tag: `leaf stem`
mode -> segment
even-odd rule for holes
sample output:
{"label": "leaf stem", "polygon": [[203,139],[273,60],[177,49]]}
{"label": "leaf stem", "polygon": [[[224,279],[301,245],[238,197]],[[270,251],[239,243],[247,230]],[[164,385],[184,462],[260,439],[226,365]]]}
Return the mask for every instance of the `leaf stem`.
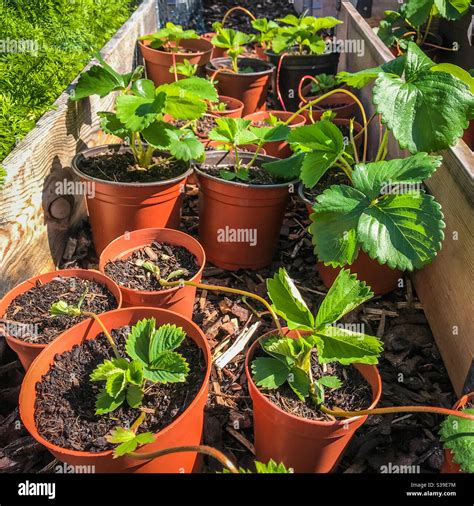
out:
{"label": "leaf stem", "polygon": [[338,409],[332,410],[322,405],[319,407],[325,413],[337,417],[351,418],[352,417],[370,415],[380,415],[396,413],[404,413],[417,412],[438,414],[448,416],[457,416],[457,417],[469,420],[474,421],[474,415],[455,410],[440,407],[422,406],[405,406],[381,408],[377,408],[353,411],[346,411]]}
{"label": "leaf stem", "polygon": [[217,460],[233,474],[239,474],[239,471],[229,458],[217,449],[203,445],[190,445],[186,446],[182,446],[158,450],[153,452],[143,453],[132,452],[127,455],[133,458],[140,460],[149,460],[174,453],[195,452],[215,458]]}
{"label": "leaf stem", "polygon": [[381,143],[380,143],[378,151],[375,160],[375,163],[384,159],[384,155],[388,141],[388,129],[385,129]]}
{"label": "leaf stem", "polygon": [[162,279],[159,283],[163,286],[174,287],[182,285],[193,286],[200,289],[230,293],[252,298],[258,301],[264,305],[271,315],[280,335],[283,336],[283,332],[278,318],[271,305],[263,298],[255,294],[243,290],[215,285],[209,285],[186,280],[168,281]]}
{"label": "leaf stem", "polygon": [[352,168],[346,160],[341,156],[337,161],[341,163],[340,167],[348,178],[351,183],[352,183]]}
{"label": "leaf stem", "polygon": [[255,21],[256,17],[247,9],[243,7],[239,6],[235,6],[227,11],[224,16],[222,20],[222,26],[224,26],[228,18],[232,13],[236,11],[240,11],[248,15],[251,19]]}
{"label": "leaf stem", "polygon": [[101,328],[103,332],[110,344],[116,357],[117,358],[121,358],[118,349],[114,340],[112,336],[107,329],[101,320],[99,316],[94,313],[87,311],[83,311],[80,313],[85,316],[93,318],[98,324]]}

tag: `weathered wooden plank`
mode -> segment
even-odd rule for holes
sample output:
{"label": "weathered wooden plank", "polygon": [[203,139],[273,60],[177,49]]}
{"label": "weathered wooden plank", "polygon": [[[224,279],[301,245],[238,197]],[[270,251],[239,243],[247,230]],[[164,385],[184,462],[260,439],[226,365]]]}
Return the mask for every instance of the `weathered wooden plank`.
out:
{"label": "weathered wooden plank", "polygon": [[[463,388],[472,390],[474,385],[469,385],[467,378],[474,359],[474,320],[472,298],[472,287],[474,283],[474,239],[471,226],[474,221],[473,202],[474,158],[472,152],[461,140],[458,145],[442,153],[443,163],[434,176],[427,181],[427,187],[443,207],[447,228],[442,250],[433,262],[413,275],[415,286],[456,392],[460,394]],[[366,22],[349,2],[344,2],[340,17],[344,22],[339,33],[340,38],[362,38],[365,42],[365,51],[363,57],[357,58],[342,54],[339,68],[352,72],[379,65],[393,58],[390,52],[374,33]],[[369,89],[361,90],[360,96],[370,115],[374,109],[371,102]],[[405,156],[394,140],[390,144],[389,157]],[[371,137],[376,139],[378,127],[374,125],[371,131]]]}
{"label": "weathered wooden plank", "polygon": [[[309,14],[317,17],[326,16],[338,16],[338,6],[341,3],[336,0],[294,0],[295,10],[300,13],[307,10]],[[372,13],[372,17],[381,18],[385,10],[397,10],[400,4],[399,0],[373,0]],[[353,4],[357,5],[357,0],[354,0]]]}
{"label": "weathered wooden plank", "polygon": [[[72,157],[84,147],[104,143],[106,138],[98,136],[98,124],[97,111],[111,109],[113,101],[110,97],[102,100],[96,97],[73,104],[68,101],[72,85],[56,101],[51,111],[42,116],[35,127],[1,164],[7,169],[6,183],[1,193],[0,210],[0,297],[13,286],[30,276],[52,269],[61,257],[68,231],[85,214],[82,195],[68,196],[67,201],[52,204],[60,208],[55,213],[51,205],[57,197],[55,183],[64,179],[71,180],[72,176],[69,167]],[[145,0],[102,50],[102,54],[108,62],[123,72],[131,70],[136,62],[136,37],[154,30],[157,25],[156,0]]]}

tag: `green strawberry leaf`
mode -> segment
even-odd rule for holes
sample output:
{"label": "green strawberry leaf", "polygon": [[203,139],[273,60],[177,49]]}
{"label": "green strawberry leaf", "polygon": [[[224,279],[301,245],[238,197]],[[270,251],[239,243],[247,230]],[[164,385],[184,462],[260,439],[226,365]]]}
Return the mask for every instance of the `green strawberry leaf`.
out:
{"label": "green strawberry leaf", "polygon": [[212,102],[217,102],[219,99],[217,91],[213,83],[206,79],[199,77],[192,77],[180,80],[172,84],[169,86],[173,89],[183,90],[203,100],[206,100]]}
{"label": "green strawberry leaf", "polygon": [[97,115],[101,118],[100,123],[101,129],[106,133],[120,137],[123,139],[130,136],[130,130],[126,128],[124,124],[120,121],[115,113],[107,112],[98,112]]}
{"label": "green strawberry leaf", "polygon": [[126,396],[125,389],[115,398],[111,396],[107,393],[105,388],[100,391],[95,404],[96,409],[95,414],[99,415],[106,414],[113,411],[119,407],[124,401]]}
{"label": "green strawberry leaf", "polygon": [[[444,448],[452,451],[453,461],[460,466],[462,471],[466,473],[474,473],[474,421],[468,420],[453,416],[449,416],[441,423],[440,430],[440,435]],[[466,413],[474,415],[474,407],[461,410]]]}
{"label": "green strawberry leaf", "polygon": [[279,360],[274,358],[259,357],[254,360],[251,365],[253,380],[257,386],[268,389],[275,389],[284,384],[288,377],[290,370],[286,364]]}
{"label": "green strawberry leaf", "polygon": [[335,362],[345,365],[349,365],[355,363],[370,364],[374,365],[378,363],[379,356],[383,349],[383,344],[377,337],[355,332],[338,327],[329,326],[317,331],[316,335],[321,339],[317,342],[318,358],[321,364]]}
{"label": "green strawberry leaf", "polygon": [[294,471],[289,470],[281,463],[277,464],[274,460],[270,460],[267,464],[257,461],[255,461],[255,466],[257,474],[289,474]]}
{"label": "green strawberry leaf", "polygon": [[159,114],[162,114],[166,103],[167,105],[167,96],[163,93],[159,93],[156,97],[150,98],[137,95],[122,95],[116,98],[116,113],[117,117],[126,129],[135,132],[142,131],[154,122]]}
{"label": "green strawberry leaf", "polygon": [[364,302],[372,298],[374,294],[366,284],[366,283],[358,280],[356,275],[346,269],[342,269],[335,280],[324,299],[318,311],[316,318],[316,328],[319,330],[340,320],[343,316],[352,311]]}
{"label": "green strawberry leaf", "polygon": [[342,381],[336,376],[322,376],[317,380],[319,384],[325,387],[330,388],[335,388],[333,389],[339,388],[343,385]]}
{"label": "green strawberry leaf", "polygon": [[183,356],[176,352],[172,351],[165,351],[158,354],[154,360],[150,363],[149,368],[146,368],[144,373],[145,377],[155,382],[167,383],[184,382],[189,371],[189,367]]}
{"label": "green strawberry leaf", "polygon": [[216,126],[209,134],[209,139],[215,141],[222,142],[234,146],[238,146],[247,144],[251,144],[258,140],[257,136],[249,129],[252,123],[250,120],[245,120],[241,118],[232,118],[224,117],[216,120]]}
{"label": "green strawberry leaf", "polygon": [[111,375],[107,378],[106,383],[106,391],[108,395],[115,399],[124,391],[127,383],[126,378],[125,371],[121,371]]}
{"label": "green strawberry leaf", "polygon": [[150,362],[149,355],[149,349],[150,343],[156,331],[156,321],[153,317],[149,319],[144,319],[137,322],[131,329],[126,342],[126,352],[132,359],[141,362],[143,366],[147,366]]}
{"label": "green strawberry leaf", "polygon": [[314,326],[314,318],[312,314],[295,285],[284,268],[280,268],[273,278],[267,279],[267,286],[268,294],[273,303],[273,307],[277,314],[286,320],[289,329],[312,330]]}
{"label": "green strawberry leaf", "polygon": [[402,148],[414,153],[423,151],[428,152],[440,151],[454,145],[462,136],[464,131],[468,126],[469,119],[474,118],[474,96],[469,90],[466,84],[453,75],[443,72],[433,72],[429,69],[435,65],[421,50],[416,44],[409,42],[407,51],[404,78],[388,74],[380,74],[376,81],[373,92],[373,101],[382,120],[393,133]]}
{"label": "green strawberry leaf", "polygon": [[261,167],[271,174],[285,181],[293,181],[300,178],[302,165],[306,155],[305,153],[294,153],[291,157],[273,162],[265,162]]}
{"label": "green strawberry leaf", "polygon": [[305,371],[294,365],[291,369],[288,375],[288,383],[293,391],[297,396],[300,400],[304,402],[306,397],[310,394],[311,382],[309,377]]}
{"label": "green strawberry leaf", "polygon": [[132,384],[128,386],[126,393],[126,398],[128,405],[132,408],[138,408],[141,404],[144,396],[144,392],[141,386],[137,386],[136,384]]}
{"label": "green strawberry leaf", "polygon": [[167,131],[170,139],[169,148],[170,153],[177,159],[185,161],[200,160],[204,156],[205,150],[203,143],[198,140],[192,132],[188,131],[187,132]]}
{"label": "green strawberry leaf", "polygon": [[143,382],[143,367],[142,362],[137,360],[133,360],[133,361],[129,363],[126,373],[126,379],[128,383],[136,385],[141,386]]}
{"label": "green strawberry leaf", "polygon": [[112,430],[111,430],[110,434],[106,436],[106,440],[112,444],[116,444],[130,441],[135,439],[135,433],[130,429],[126,429],[119,426]]}
{"label": "green strawberry leaf", "polygon": [[90,376],[90,381],[104,381],[108,379],[112,375],[126,371],[129,366],[129,362],[125,359],[115,359],[111,360],[104,360],[104,362],[98,365],[92,372]]}
{"label": "green strawberry leaf", "polygon": [[186,333],[182,328],[172,324],[166,324],[159,327],[152,335],[149,346],[149,357],[150,363],[157,359],[162,352],[174,350],[180,346],[186,337]]}

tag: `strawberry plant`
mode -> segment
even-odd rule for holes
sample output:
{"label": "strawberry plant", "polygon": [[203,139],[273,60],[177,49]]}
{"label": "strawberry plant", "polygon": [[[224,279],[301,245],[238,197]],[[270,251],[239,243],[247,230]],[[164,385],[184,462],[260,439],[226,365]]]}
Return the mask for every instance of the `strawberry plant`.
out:
{"label": "strawberry plant", "polygon": [[260,18],[251,21],[252,26],[258,33],[255,39],[264,49],[272,49],[272,42],[279,28],[279,26],[275,21],[269,20],[266,18]]}
{"label": "strawberry plant", "polygon": [[320,32],[324,30],[329,30],[342,23],[342,22],[333,17],[323,17],[319,18],[301,15],[300,17],[291,14],[276,20],[283,24],[276,32],[272,42],[272,48],[275,53],[289,52],[300,55],[307,54],[323,54],[326,50],[326,44]]}
{"label": "strawberry plant", "polygon": [[171,52],[178,52],[181,50],[180,43],[183,40],[198,39],[199,37],[194,30],[184,30],[182,26],[173,24],[172,22],[167,22],[165,27],[152,34],[146,35],[139,38],[139,40],[143,40],[150,41],[149,46],[154,49],[159,49]]}
{"label": "strawberry plant", "polygon": [[222,143],[223,148],[233,152],[235,157],[234,171],[222,169],[220,175],[223,179],[249,181],[249,172],[258,156],[259,150],[258,148],[251,160],[245,165],[242,161],[239,155],[238,147],[248,144],[256,144],[260,149],[266,142],[280,141],[285,140],[290,130],[286,125],[279,124],[274,126],[264,127],[252,127],[252,121],[239,118],[220,118],[216,120],[217,125],[209,134],[209,139]]}
{"label": "strawberry plant", "polygon": [[408,0],[400,6],[399,11],[386,11],[384,16],[379,25],[377,32],[379,36],[388,47],[396,46],[406,52],[409,40],[417,43],[420,46],[425,45],[437,47],[432,44],[427,43],[427,39],[430,34],[430,30],[434,21],[438,18],[450,20],[456,20],[468,13],[471,2],[470,0]]}
{"label": "strawberry plant", "polygon": [[[470,420],[462,419],[452,416],[448,416],[441,424],[439,433],[444,447],[452,452],[454,462],[459,465],[462,471],[468,473],[474,473],[474,421]],[[463,413],[474,415],[474,407],[462,409]]]}
{"label": "strawberry plant", "polygon": [[187,161],[201,158],[204,152],[204,148],[192,131],[185,127],[177,128],[163,120],[164,115],[168,114],[174,118],[188,121],[190,125],[207,111],[207,101],[217,101],[217,93],[212,83],[203,78],[192,77],[156,87],[151,80],[140,78],[144,68],[138,67],[133,73],[119,74],[99,57],[100,65],[93,66],[89,71],[81,75],[71,100],[78,100],[93,95],[105,96],[113,92],[119,92],[116,99],[114,112],[100,112],[101,126],[105,132],[128,140],[136,163],[134,170],[149,170],[153,165],[153,155],[156,150],[168,151],[174,159]]}
{"label": "strawberry plant", "polygon": [[51,305],[50,312],[53,316],[66,315],[78,316],[82,315],[94,318],[104,333],[115,354],[115,359],[106,359],[93,370],[90,376],[90,381],[95,382],[104,381],[105,385],[99,392],[96,402],[96,414],[102,415],[112,412],[126,402],[131,408],[140,408],[147,384],[184,382],[189,371],[189,367],[184,357],[175,350],[179,347],[186,337],[184,330],[176,325],[166,324],[157,328],[155,319],[143,319],[132,326],[126,340],[125,350],[128,358],[121,357],[114,339],[97,315],[81,310],[83,296],[76,306],[70,305],[64,301],[59,301]]}
{"label": "strawberry plant", "polygon": [[313,78],[312,86],[311,87],[310,92],[318,95],[334,89],[338,86],[338,82],[335,76],[323,73]]}
{"label": "strawberry plant", "polygon": [[180,75],[188,78],[195,76],[198,68],[198,64],[191,64],[189,60],[185,60],[181,63],[177,63],[169,69],[169,73]]}
{"label": "strawberry plant", "polygon": [[285,269],[281,268],[275,276],[267,281],[268,294],[273,303],[273,309],[278,315],[286,320],[290,329],[309,333],[296,339],[276,335],[261,340],[260,344],[269,357],[258,357],[252,363],[252,373],[255,384],[265,389],[276,389],[287,382],[297,397],[303,401],[308,398],[318,405],[323,404],[325,388],[339,388],[342,384],[338,377],[327,375],[313,379],[311,368],[311,355],[316,348],[319,362],[323,364],[335,362],[345,365],[356,363],[377,364],[379,355],[382,350],[382,343],[378,338],[344,329],[335,326],[340,318],[374,295],[367,286],[348,271],[342,270],[323,301],[316,316],[312,314]]}
{"label": "strawberry plant", "polygon": [[238,56],[242,54],[245,50],[247,45],[255,41],[254,36],[228,28],[224,28],[220,23],[214,23],[213,27],[217,34],[210,40],[215,47],[221,48],[226,50],[228,55],[231,59],[233,73],[239,73],[239,71],[243,71],[246,69],[239,69],[238,60]]}

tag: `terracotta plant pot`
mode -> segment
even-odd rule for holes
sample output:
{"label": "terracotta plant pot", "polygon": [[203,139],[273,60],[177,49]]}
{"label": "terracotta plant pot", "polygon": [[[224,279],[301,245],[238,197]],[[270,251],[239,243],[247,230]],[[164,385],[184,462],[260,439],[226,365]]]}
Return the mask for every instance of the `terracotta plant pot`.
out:
{"label": "terracotta plant pot", "polygon": [[[297,473],[327,473],[334,469],[355,432],[365,421],[367,416],[356,417],[334,421],[319,421],[307,419],[290,414],[282,410],[269,400],[253,382],[250,366],[259,342],[255,341],[248,351],[246,358],[245,367],[248,386],[253,405],[254,435],[254,441],[256,453],[256,460],[266,462],[271,459],[284,463],[286,467],[290,467]],[[376,406],[380,398],[382,390],[381,378],[375,366],[355,364],[355,366],[372,388],[372,402],[370,409]],[[293,338],[297,337],[297,332],[284,328],[284,334]],[[276,334],[274,330],[265,335]]]}
{"label": "terracotta plant pot", "polygon": [[[237,270],[241,268],[260,269],[270,264],[277,244],[290,192],[290,183],[267,185],[252,185],[239,182],[228,181],[206,174],[197,165],[196,170],[200,187],[199,200],[199,236],[209,261],[219,267],[229,270]],[[233,154],[223,151],[208,151],[206,155],[205,165],[223,165],[234,162]],[[276,158],[258,155],[256,164],[272,161]],[[248,163],[252,155],[240,151],[240,157],[244,163]]]}
{"label": "terracotta plant pot", "polygon": [[[309,120],[311,114],[314,121],[320,120],[322,115],[326,110],[330,109],[337,115],[337,119],[350,119],[355,116],[356,104],[352,98],[344,93],[339,92],[326,98],[314,106],[312,108],[312,112],[310,114],[310,110],[306,110],[301,113],[305,118]],[[306,102],[299,102],[299,108],[303,107],[306,103],[316,100],[316,96],[306,96]],[[303,95],[305,95],[304,90],[303,91]]]}
{"label": "terracotta plant pot", "polygon": [[[371,288],[375,295],[383,295],[389,293],[398,287],[399,280],[403,278],[402,272],[396,269],[392,269],[386,265],[382,265],[367,254],[361,249],[357,258],[352,265],[348,265],[344,267],[357,275],[358,279],[365,282]],[[317,266],[319,274],[325,286],[330,289],[341,269],[338,267],[325,266],[323,262],[318,262]],[[306,205],[309,215],[313,214],[312,208],[313,204],[304,194],[304,188],[301,184],[298,191],[300,197]]]}
{"label": "terracotta plant pot", "polygon": [[72,162],[72,168],[75,174],[80,177],[81,181],[94,185],[95,196],[86,195],[86,200],[95,248],[98,254],[114,239],[127,232],[139,229],[154,227],[179,228],[183,195],[183,191],[188,177],[192,172],[191,168],[176,178],[160,182],[144,183],[124,183],[100,180],[87,175],[81,171],[81,165],[84,159],[94,157],[110,149],[120,152],[130,152],[130,148],[120,145],[110,145],[87,149],[75,156]]}
{"label": "terracotta plant pot", "polygon": [[[80,323],[63,333],[60,338],[51,343],[34,362],[23,380],[19,398],[19,411],[22,422],[32,437],[51,452],[59,461],[74,466],[93,466],[98,473],[124,472],[147,473],[169,473],[190,472],[197,470],[200,461],[196,453],[174,454],[149,461],[142,461],[127,457],[114,459],[111,451],[93,453],[62,448],[48,441],[38,433],[35,420],[36,385],[49,370],[54,361],[55,355],[70,351],[72,347],[88,339],[95,339],[101,330],[98,324],[89,320]],[[197,445],[201,443],[203,427],[203,412],[207,400],[211,361],[210,349],[205,336],[196,324],[181,315],[163,309],[138,307],[115,310],[102,315],[101,320],[108,330],[134,324],[143,318],[155,318],[158,326],[169,323],[182,327],[186,333],[202,350],[207,364],[204,381],[198,393],[186,410],[169,425],[155,434],[155,442],[140,448],[137,452],[144,453],[181,445]]]}
{"label": "terracotta plant pot", "polygon": [[[250,152],[254,153],[258,150],[261,155],[266,155],[267,153],[265,149],[263,147],[259,148],[258,147],[257,145],[253,144],[247,144],[249,145],[244,145],[240,146],[241,150]],[[201,140],[201,142],[205,145],[205,149],[208,150],[212,150],[217,148],[222,145],[222,143],[218,141],[214,141],[210,140],[206,139],[208,140]]]}
{"label": "terracotta plant pot", "polygon": [[[453,455],[450,449],[446,449],[444,452],[444,461],[443,465],[441,469],[441,473],[464,473],[461,470],[460,465],[453,461]],[[466,407],[469,402],[474,402],[474,392],[465,395],[458,400],[453,407],[453,410],[461,410]]]}
{"label": "terracotta plant pot", "polygon": [[[271,82],[275,67],[271,64],[258,59],[250,58],[239,58],[239,67],[251,66],[260,70],[254,72],[234,74],[234,73],[221,71],[216,75],[217,87],[220,94],[232,97],[237,99],[244,103],[243,116],[252,113],[256,111],[265,110],[268,88]],[[215,58],[206,67],[206,71],[209,76],[213,77],[218,69],[230,66],[231,58]]]}
{"label": "terracotta plant pot", "polygon": [[222,117],[227,117],[238,118],[242,117],[242,113],[244,108],[244,104],[239,100],[235,98],[221,95],[219,95],[219,101],[226,104],[226,110],[222,111],[216,110],[210,112],[215,116]]}
{"label": "terracotta plant pot", "polygon": [[[110,261],[122,260],[128,258],[134,251],[144,248],[154,241],[184,247],[196,257],[199,268],[198,272],[190,280],[199,283],[206,263],[206,256],[204,250],[197,240],[181,231],[163,228],[150,228],[135,231],[114,240],[105,248],[100,257],[99,268],[105,274],[105,265]],[[196,288],[191,286],[176,287],[154,292],[152,291],[130,289],[118,284],[122,294],[124,307],[142,306],[163,308],[181,314],[188,318],[192,318]]]}
{"label": "terracotta plant pot", "polygon": [[[209,40],[202,38],[198,39],[182,40],[180,43],[180,47],[186,50],[192,50],[194,53],[180,52],[173,53],[155,49],[149,47],[150,41],[138,41],[141,53],[145,61],[147,77],[153,81],[157,86],[175,81],[175,74],[168,71],[176,63],[182,63],[187,60],[192,64],[198,64],[198,75],[204,76],[204,67],[211,59],[213,47]],[[178,76],[181,80],[184,76]]]}
{"label": "terracotta plant pot", "polygon": [[269,61],[269,59],[266,53],[265,52],[265,48],[260,44],[256,44],[255,47],[255,52],[258,58],[264,61]]}
{"label": "terracotta plant pot", "polygon": [[[290,157],[293,154],[290,146],[286,141],[279,141],[277,142],[271,142],[264,145],[266,151],[269,156],[273,156],[281,159]],[[254,123],[256,123],[267,120],[272,115],[285,122],[294,114],[290,112],[272,110],[270,111],[264,111],[258,112],[245,116],[245,119],[250,120]],[[296,128],[305,125],[306,119],[301,115],[296,116],[288,126],[291,128]]]}
{"label": "terracotta plant pot", "polygon": [[[64,269],[50,272],[32,277],[18,285],[7,293],[0,301],[0,318],[4,317],[8,307],[15,298],[20,295],[35,287],[38,282],[45,284],[58,277],[75,277],[95,281],[107,287],[114,297],[117,303],[119,309],[122,305],[122,295],[119,286],[107,276],[99,271],[82,269]],[[30,343],[12,336],[7,332],[5,336],[6,342],[17,355],[25,370],[29,368],[34,359],[47,347],[47,344],[40,344]]]}

